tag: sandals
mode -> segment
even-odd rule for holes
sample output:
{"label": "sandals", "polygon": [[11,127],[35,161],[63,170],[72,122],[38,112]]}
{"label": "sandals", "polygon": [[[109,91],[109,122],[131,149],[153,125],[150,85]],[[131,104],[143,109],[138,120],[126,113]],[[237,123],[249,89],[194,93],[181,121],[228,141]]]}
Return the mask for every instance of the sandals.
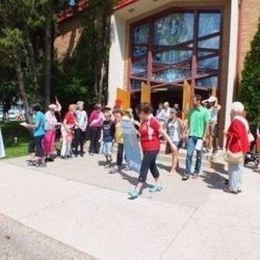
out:
{"label": "sandals", "polygon": [[155,186],[150,189],[149,190],[150,193],[160,192],[163,188],[160,186],[157,185]]}
{"label": "sandals", "polygon": [[223,190],[224,192],[232,194],[236,194],[236,195],[240,192],[242,191],[234,191],[228,188],[227,188]]}
{"label": "sandals", "polygon": [[130,199],[134,199],[138,198],[140,194],[138,194],[140,193],[135,190],[132,191],[128,192],[129,198]]}

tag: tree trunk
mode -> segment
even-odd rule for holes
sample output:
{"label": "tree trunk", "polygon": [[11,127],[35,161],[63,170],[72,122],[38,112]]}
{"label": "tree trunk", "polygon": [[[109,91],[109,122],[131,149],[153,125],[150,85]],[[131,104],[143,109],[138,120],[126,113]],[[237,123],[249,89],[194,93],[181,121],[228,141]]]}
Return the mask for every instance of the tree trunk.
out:
{"label": "tree trunk", "polygon": [[45,109],[47,109],[50,103],[50,95],[51,75],[51,62],[52,42],[52,29],[51,25],[52,21],[48,14],[46,17],[45,36],[45,59],[44,78],[44,87]]}
{"label": "tree trunk", "polygon": [[103,61],[101,68],[99,80],[99,84],[98,89],[99,89],[98,96],[98,102],[101,103],[103,103],[101,102],[105,100],[102,99],[103,95],[103,91],[105,78],[106,70],[105,62]]}
{"label": "tree trunk", "polygon": [[34,87],[38,90],[39,88],[37,74],[35,58],[35,53],[33,45],[31,39],[31,37],[28,31],[26,31],[26,39],[28,50],[29,62],[31,75],[32,77]]}
{"label": "tree trunk", "polygon": [[18,58],[15,63],[15,67],[18,84],[19,88],[19,93],[20,91],[21,98],[24,104],[25,116],[27,122],[30,123],[32,122],[32,120],[30,116],[30,110],[28,101],[25,89],[24,80],[23,74],[21,66],[21,62],[19,58]]}

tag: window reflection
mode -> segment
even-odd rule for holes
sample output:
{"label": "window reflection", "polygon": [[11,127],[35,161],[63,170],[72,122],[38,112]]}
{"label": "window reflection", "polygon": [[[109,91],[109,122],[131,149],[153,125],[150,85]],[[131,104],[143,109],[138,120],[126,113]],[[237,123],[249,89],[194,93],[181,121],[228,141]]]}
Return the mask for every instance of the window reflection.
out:
{"label": "window reflection", "polygon": [[193,30],[194,14],[192,13],[175,13],[162,18],[161,18],[155,21],[154,28],[154,43],[157,45],[163,45],[165,46],[174,45],[185,42],[189,40],[192,40],[193,36]]}
{"label": "window reflection", "polygon": [[149,24],[144,24],[146,25],[137,26],[134,31],[134,42],[137,44],[146,44],[148,43],[149,35]]}
{"label": "window reflection", "polygon": [[221,20],[221,18],[220,13],[200,13],[199,16],[199,36],[203,36],[218,32],[220,32]]}
{"label": "window reflection", "polygon": [[206,40],[200,41],[199,40],[199,45],[198,43],[199,48],[217,49],[219,49],[220,45],[220,36],[215,36],[217,37],[210,38]]}
{"label": "window reflection", "polygon": [[158,81],[174,82],[177,81],[184,80],[191,77],[191,71],[189,70],[180,69],[176,69],[170,68],[172,69],[168,69],[161,71],[153,73],[153,80]]}
{"label": "window reflection", "polygon": [[207,88],[211,88],[215,86],[218,86],[218,77],[216,76],[212,77],[211,77],[200,79],[197,80],[197,85],[198,87]]}
{"label": "window reflection", "polygon": [[174,50],[170,51],[159,53],[154,56],[153,63],[159,63],[172,64],[187,60],[190,60],[192,57],[192,51],[179,51]]}
{"label": "window reflection", "polygon": [[[197,17],[194,12],[188,12],[177,12],[158,18],[151,18],[150,22],[145,22],[144,24],[138,25],[132,28],[133,39],[131,52],[132,56],[131,81],[131,86],[134,91],[140,89],[141,81],[147,81],[150,85],[154,86],[165,83],[174,85],[174,83],[192,79],[196,81],[196,86],[202,88],[210,88],[218,85],[218,76],[220,64],[219,48],[220,49],[221,13],[216,11],[212,12],[200,11]],[[191,62],[194,55],[196,62]],[[196,45],[195,38],[199,41]],[[196,71],[192,75],[191,71]],[[148,41],[152,38],[152,42]]]}

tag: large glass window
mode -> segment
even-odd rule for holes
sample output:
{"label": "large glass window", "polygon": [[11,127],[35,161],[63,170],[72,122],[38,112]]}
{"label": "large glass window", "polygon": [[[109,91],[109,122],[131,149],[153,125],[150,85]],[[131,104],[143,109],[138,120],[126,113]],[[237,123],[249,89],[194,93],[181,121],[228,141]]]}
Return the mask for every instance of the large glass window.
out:
{"label": "large glass window", "polygon": [[196,87],[207,89],[218,85],[219,81],[220,54],[221,36],[221,14],[217,11],[201,11],[195,10],[186,12],[173,12],[164,16],[152,18],[147,22],[132,26],[132,36],[130,81],[132,90],[139,90],[142,80],[147,82],[152,86],[161,86],[178,85],[183,84],[183,80],[188,80]]}

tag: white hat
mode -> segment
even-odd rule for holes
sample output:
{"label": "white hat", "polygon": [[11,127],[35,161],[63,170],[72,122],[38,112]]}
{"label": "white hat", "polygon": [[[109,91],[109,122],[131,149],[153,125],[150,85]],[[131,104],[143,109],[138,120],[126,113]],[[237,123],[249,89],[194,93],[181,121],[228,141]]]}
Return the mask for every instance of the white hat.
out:
{"label": "white hat", "polygon": [[55,104],[51,104],[47,107],[49,107],[49,109],[55,110],[57,107]]}
{"label": "white hat", "polygon": [[217,97],[211,96],[207,101],[210,103],[216,102],[217,99],[215,98]]}

